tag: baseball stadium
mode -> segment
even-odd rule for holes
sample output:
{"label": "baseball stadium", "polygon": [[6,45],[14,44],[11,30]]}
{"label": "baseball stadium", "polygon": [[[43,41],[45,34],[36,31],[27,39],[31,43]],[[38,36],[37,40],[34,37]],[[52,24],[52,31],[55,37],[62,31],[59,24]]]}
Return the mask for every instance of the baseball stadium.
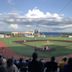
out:
{"label": "baseball stadium", "polygon": [[[17,32],[11,32],[13,33],[8,34],[4,33],[4,37],[5,38],[0,38],[0,53],[6,57],[13,57],[17,58],[22,57],[27,57],[25,58],[31,57],[31,56],[33,52],[37,52],[40,58],[48,58],[52,56],[58,57],[63,56],[68,56],[66,55],[71,56],[72,50],[72,38],[71,38],[67,36],[66,37],[62,36],[54,36],[56,37],[50,36],[40,35],[39,32],[36,36],[36,34],[34,35],[30,35],[34,33],[28,32],[23,33],[25,32],[21,33],[23,32],[20,33],[20,31],[17,35]],[[26,36],[28,37],[22,37],[23,34]],[[1,34],[0,37],[2,37],[3,34]],[[12,34],[14,33],[14,35]]]}
{"label": "baseball stadium", "polygon": [[72,0],[0,0],[0,72],[72,72]]}

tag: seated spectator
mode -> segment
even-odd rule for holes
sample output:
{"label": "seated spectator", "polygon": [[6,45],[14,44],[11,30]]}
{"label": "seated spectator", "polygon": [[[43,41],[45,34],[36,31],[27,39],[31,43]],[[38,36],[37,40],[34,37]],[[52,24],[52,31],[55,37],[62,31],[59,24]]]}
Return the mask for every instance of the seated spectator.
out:
{"label": "seated spectator", "polygon": [[51,57],[51,61],[45,63],[45,65],[46,71],[44,72],[57,72],[57,67],[58,67],[56,62],[55,61],[55,57]]}
{"label": "seated spectator", "polygon": [[72,72],[72,58],[69,58],[68,60],[68,64],[65,65],[63,71],[64,72]]}
{"label": "seated spectator", "polygon": [[58,67],[59,65],[59,72],[63,72],[62,71],[64,67],[67,63],[67,58],[65,57],[59,62]]}
{"label": "seated spectator", "polygon": [[23,58],[20,58],[18,65],[17,65],[19,70],[21,71],[19,72],[26,72],[27,70],[27,65],[25,61],[24,62]]}
{"label": "seated spectator", "polygon": [[43,69],[42,62],[39,62],[37,59],[38,56],[37,53],[33,53],[32,56],[32,60],[33,61],[29,62],[28,67],[28,71],[31,72],[43,72]]}
{"label": "seated spectator", "polygon": [[4,64],[2,56],[0,54],[0,72],[8,72],[6,70],[6,66]]}
{"label": "seated spectator", "polygon": [[8,59],[7,62],[7,72],[19,72],[19,71],[15,64],[14,64],[12,59]]}

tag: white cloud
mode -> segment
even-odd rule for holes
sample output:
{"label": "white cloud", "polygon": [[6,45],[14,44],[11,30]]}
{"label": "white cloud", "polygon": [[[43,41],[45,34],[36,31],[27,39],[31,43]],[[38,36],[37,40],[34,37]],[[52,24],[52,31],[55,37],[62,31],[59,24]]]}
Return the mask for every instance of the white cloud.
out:
{"label": "white cloud", "polygon": [[7,0],[9,4],[10,3],[11,3],[12,0]]}
{"label": "white cloud", "polygon": [[38,9],[34,8],[33,10],[29,10],[27,14],[26,13],[25,17],[30,18],[44,18],[45,16],[43,12],[42,12]]}
{"label": "white cloud", "polygon": [[11,15],[15,15],[16,16],[20,14],[16,11],[12,11],[6,14]]}
{"label": "white cloud", "polygon": [[64,25],[63,28],[72,28],[72,24],[68,24],[70,25]]}
{"label": "white cloud", "polygon": [[14,4],[13,0],[7,0],[8,4],[13,5]]}
{"label": "white cloud", "polygon": [[38,18],[48,18],[50,20],[61,21],[63,18],[63,14],[60,15],[56,13],[52,13],[48,12],[45,13],[38,9],[39,8],[35,8],[31,10],[28,10],[28,11],[25,16],[27,18],[33,18],[31,19]]}
{"label": "white cloud", "polygon": [[1,13],[0,13],[1,16],[3,14]]}
{"label": "white cloud", "polygon": [[31,25],[26,25],[26,27],[31,27]]}
{"label": "white cloud", "polygon": [[27,31],[31,30],[31,31],[35,29],[36,26],[38,30],[39,29],[41,31],[67,31],[68,30],[72,32],[70,29],[72,28],[72,18],[65,18],[63,14],[52,13],[48,12],[44,12],[38,9],[39,8],[35,8],[31,10],[27,10],[29,11],[24,15],[25,14],[22,15],[18,12],[14,12],[14,11],[9,13],[3,14],[1,14],[0,19],[0,25],[2,26],[3,23],[4,25],[3,26],[5,25],[5,27],[3,27],[1,28],[0,26],[0,30],[3,29],[1,30],[5,30],[5,28],[6,27],[7,30],[7,27],[9,27],[8,30],[10,29],[11,30],[23,31],[22,30],[24,31],[29,30]]}
{"label": "white cloud", "polygon": [[12,22],[14,22],[14,19],[7,19],[7,21]]}
{"label": "white cloud", "polygon": [[16,29],[14,30],[18,29],[18,24],[12,24],[11,23],[10,28]]}

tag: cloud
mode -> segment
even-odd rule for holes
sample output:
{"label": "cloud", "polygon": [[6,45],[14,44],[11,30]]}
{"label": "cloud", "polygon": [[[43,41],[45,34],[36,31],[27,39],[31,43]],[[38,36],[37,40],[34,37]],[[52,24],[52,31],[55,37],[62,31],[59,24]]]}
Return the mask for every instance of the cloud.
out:
{"label": "cloud", "polygon": [[14,5],[14,4],[13,0],[7,0],[8,4],[13,5]]}
{"label": "cloud", "polygon": [[27,18],[44,18],[45,16],[43,12],[42,12],[38,9],[34,8],[33,10],[29,10],[27,14],[24,16]]}
{"label": "cloud", "polygon": [[72,24],[68,24],[70,25],[65,25],[61,27],[63,28],[72,28]]}
{"label": "cloud", "polygon": [[26,27],[31,27],[31,25],[26,25]]}
{"label": "cloud", "polygon": [[3,13],[0,13],[0,17],[2,14]]}
{"label": "cloud", "polygon": [[28,10],[28,11],[25,16],[27,18],[35,19],[36,18],[48,18],[46,19],[53,21],[51,20],[61,21],[63,18],[63,14],[60,15],[56,13],[52,13],[48,12],[45,13],[38,9],[39,8],[35,8],[31,10]]}
{"label": "cloud", "polygon": [[[13,30],[18,31],[31,31],[37,29],[41,31],[46,31],[51,32],[49,31],[53,32],[51,31],[58,32],[70,32],[68,31],[72,32],[71,28],[72,30],[72,18],[71,17],[67,18],[63,15],[65,14],[60,14],[48,12],[44,12],[37,8],[32,9],[28,10],[28,12],[27,13],[22,15],[18,12],[16,11],[17,12],[12,12],[4,14],[1,13],[0,18],[0,24],[2,27],[3,28],[0,27],[0,31],[1,29],[4,30],[6,29],[10,31],[15,31]],[[2,25],[3,23],[3,27]]]}
{"label": "cloud", "polygon": [[16,24],[12,24],[11,23],[10,28],[16,29],[14,30],[18,29],[18,25]]}
{"label": "cloud", "polygon": [[7,0],[9,4],[13,1],[11,0]]}

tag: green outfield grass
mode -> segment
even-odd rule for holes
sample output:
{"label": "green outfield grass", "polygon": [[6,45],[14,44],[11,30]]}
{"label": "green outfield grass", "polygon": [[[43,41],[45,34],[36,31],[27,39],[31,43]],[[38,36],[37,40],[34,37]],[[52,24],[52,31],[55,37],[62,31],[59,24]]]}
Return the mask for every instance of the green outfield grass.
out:
{"label": "green outfield grass", "polygon": [[[61,37],[50,37],[42,38],[44,37],[37,38],[39,37],[33,38],[28,38],[20,37],[22,38],[16,37],[14,38],[8,38],[10,39],[3,38],[5,39],[0,39],[0,41],[2,41],[6,43],[6,44],[10,49],[18,54],[28,56],[32,56],[30,55],[34,52],[34,48],[32,47],[30,47],[33,46],[40,47],[44,47],[42,46],[47,45],[50,47],[48,48],[52,48],[55,50],[53,51],[47,52],[43,52],[37,51],[40,57],[44,57],[57,56],[65,55],[70,54],[72,53],[72,42],[68,42],[54,41],[51,40],[72,40],[72,38],[69,38],[65,37],[67,38]],[[24,43],[27,45],[21,44],[18,44],[13,41],[18,41],[19,40],[48,40],[46,41],[38,41],[32,42],[28,42]],[[32,45],[30,46],[27,46],[28,45]]]}

